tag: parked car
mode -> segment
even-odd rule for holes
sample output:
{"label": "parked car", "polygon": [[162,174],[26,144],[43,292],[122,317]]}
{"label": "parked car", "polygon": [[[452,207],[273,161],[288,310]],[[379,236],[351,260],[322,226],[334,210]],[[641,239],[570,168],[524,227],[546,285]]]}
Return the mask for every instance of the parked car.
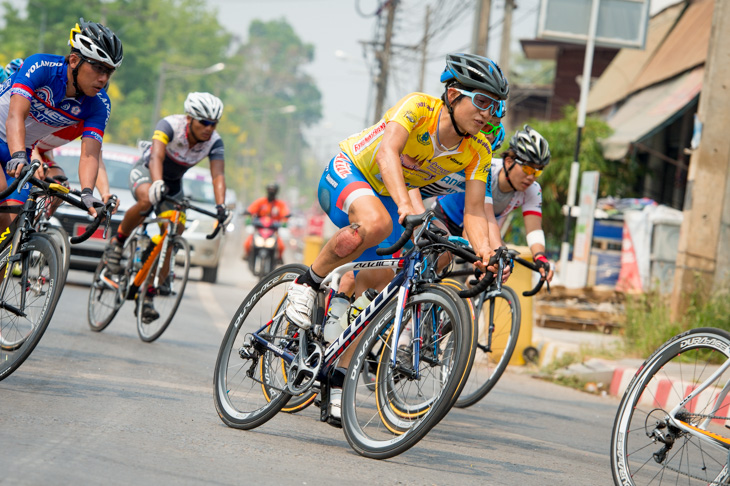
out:
{"label": "parked car", "polygon": [[[103,159],[107,170],[111,192],[117,195],[120,200],[119,209],[112,219],[109,233],[106,239],[102,239],[103,229],[102,227],[86,242],[71,246],[71,268],[94,271],[110,238],[115,234],[124,214],[135,202],[128,184],[129,173],[132,166],[141,156],[141,150],[137,148],[113,144],[103,144]],[[206,239],[206,235],[211,234],[217,223],[215,219],[190,210],[187,214],[186,228],[183,235],[191,246],[191,265],[203,267],[203,281],[216,283],[218,266],[224,240],[222,233],[211,240]],[[215,212],[215,202],[211,177],[208,169],[191,168],[187,171],[183,180],[183,191],[200,207]],[[82,234],[91,219],[86,213],[69,205],[62,205],[56,212],[52,223],[63,227],[70,236]],[[78,174],[78,164],[80,152],[80,141],[76,141],[54,150],[55,161],[65,170],[72,188],[80,189]],[[150,225],[147,230],[152,234],[157,233],[157,225]],[[101,197],[96,190],[96,196]]]}
{"label": "parked car", "polygon": [[[94,271],[103,252],[110,238],[115,234],[126,210],[133,205],[135,201],[128,187],[128,177],[132,166],[142,154],[137,148],[114,144],[104,143],[103,148],[103,159],[107,170],[111,192],[119,197],[119,209],[113,217],[106,240],[103,239],[103,225],[85,242],[71,246],[70,267],[76,269]],[[87,213],[65,203],[58,208],[51,222],[64,228],[70,236],[82,234],[92,219]],[[75,141],[54,150],[54,157],[56,161],[64,170],[69,180],[70,186],[75,189],[80,189],[78,169],[81,145],[79,141]],[[99,193],[95,189],[95,196],[100,197]]]}

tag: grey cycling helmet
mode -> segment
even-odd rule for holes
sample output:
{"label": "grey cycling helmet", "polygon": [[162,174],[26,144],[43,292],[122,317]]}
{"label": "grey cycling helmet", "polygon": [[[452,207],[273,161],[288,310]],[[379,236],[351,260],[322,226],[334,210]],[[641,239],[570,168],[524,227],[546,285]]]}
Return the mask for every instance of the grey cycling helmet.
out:
{"label": "grey cycling helmet", "polygon": [[446,55],[446,67],[441,76],[441,82],[446,83],[453,81],[457,82],[466,88],[477,89],[481,89],[491,93],[502,99],[507,99],[509,92],[509,83],[497,64],[488,58],[471,54],[457,53],[452,53]]}
{"label": "grey cycling helmet", "polygon": [[528,125],[524,125],[524,129],[516,131],[510,141],[510,149],[514,150],[518,159],[531,165],[538,167],[544,167],[548,165],[551,157],[548,142],[542,135]]}
{"label": "grey cycling helmet", "polygon": [[78,23],[71,29],[68,43],[74,51],[80,53],[83,58],[101,62],[117,68],[121,65],[123,58],[123,49],[122,44],[118,37],[109,29],[101,24],[86,21],[81,17]]}
{"label": "grey cycling helmet", "polygon": [[222,115],[224,106],[221,100],[212,94],[205,92],[190,92],[184,103],[184,110],[186,114],[197,120],[219,120]]}

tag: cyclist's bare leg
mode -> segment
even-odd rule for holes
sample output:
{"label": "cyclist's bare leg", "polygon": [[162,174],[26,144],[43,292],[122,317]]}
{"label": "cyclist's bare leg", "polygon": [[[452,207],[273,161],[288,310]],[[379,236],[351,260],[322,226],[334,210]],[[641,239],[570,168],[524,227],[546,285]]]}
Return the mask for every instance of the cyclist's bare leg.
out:
{"label": "cyclist's bare leg", "polygon": [[126,211],[122,222],[119,227],[118,231],[127,236],[144,220],[145,216],[150,210],[152,205],[149,201],[148,192],[150,184],[148,183],[143,183],[136,188],[135,193],[137,203],[135,204]]}
{"label": "cyclist's bare leg", "polygon": [[[60,176],[65,178],[65,174],[64,170],[57,166],[53,166],[46,170],[46,177],[56,178]],[[49,216],[54,214],[56,210],[63,202],[60,198],[52,197],[51,199],[51,203],[49,212]],[[68,182],[62,185],[68,186]]]}

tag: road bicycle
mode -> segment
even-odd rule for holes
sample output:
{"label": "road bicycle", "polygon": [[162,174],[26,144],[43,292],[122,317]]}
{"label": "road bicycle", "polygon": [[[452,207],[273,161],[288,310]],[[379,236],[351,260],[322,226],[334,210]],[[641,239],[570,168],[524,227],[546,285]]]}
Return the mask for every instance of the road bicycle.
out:
{"label": "road bicycle", "polygon": [[730,332],[713,328],[697,328],[678,334],[659,347],[640,367],[627,387],[617,411],[611,438],[611,467],[615,484],[627,486],[674,484],[691,485],[730,485],[730,410],[730,370]]}
{"label": "road bicycle", "polygon": [[[406,217],[404,234],[393,247],[377,249],[379,255],[390,255],[409,241],[415,227],[419,227],[413,247],[398,258],[345,264],[329,274],[322,283],[309,331],[303,332],[285,319],[286,295],[288,284],[308,269],[302,265],[286,265],[274,270],[249,293],[235,314],[223,339],[215,366],[214,379],[215,405],[220,417],[228,426],[248,430],[264,424],[286,406],[291,399],[308,400],[314,392],[320,396],[320,420],[329,421],[329,389],[336,384],[336,363],[341,354],[360,336],[344,379],[342,394],[342,426],[348,442],[355,451],[366,457],[385,459],[404,452],[417,443],[450,409],[464,384],[474,356],[476,333],[463,297],[478,295],[492,282],[486,277],[472,289],[457,293],[453,288],[434,283],[435,255],[451,250],[471,263],[479,259],[469,250],[456,246],[430,227],[431,210],[423,214]],[[393,279],[331,344],[324,346],[322,332],[331,298],[338,291],[340,278],[350,270],[365,271],[370,268],[391,268],[398,271]],[[412,332],[407,348],[399,353],[398,341],[406,327]]]}
{"label": "road bicycle", "polygon": [[[539,274],[538,266],[518,256],[519,252],[515,250],[509,250],[503,247],[499,253],[497,277],[485,291],[470,299],[478,334],[475,358],[467,383],[455,404],[456,407],[465,408],[474,405],[487,395],[496,384],[506,369],[515,349],[519,335],[521,319],[521,308],[517,293],[510,287],[502,284],[502,274],[505,267],[515,262]],[[522,292],[524,296],[529,297],[538,293],[547,281],[540,279],[532,290]],[[471,270],[446,271],[445,277],[460,277],[471,274]],[[468,245],[467,241],[457,237],[448,238],[463,245]]]}
{"label": "road bicycle", "polygon": [[[132,300],[136,302],[135,312],[138,335],[143,342],[153,342],[161,336],[170,324],[179,306],[187,283],[190,264],[190,245],[180,234],[186,222],[185,212],[188,208],[216,219],[216,214],[193,204],[188,198],[176,199],[165,195],[163,200],[172,203],[173,209],[163,212],[155,217],[148,217],[136,228],[125,241],[120,264],[122,269],[117,275],[111,272],[102,258],[95,271],[88,298],[88,324],[93,331],[100,332],[110,324],[126,300]],[[144,299],[150,296],[154,296],[154,306],[160,317],[153,320],[144,317],[142,310]],[[160,234],[151,237],[146,233],[149,225],[160,225]],[[214,231],[205,237],[212,240],[224,226],[217,223]]]}
{"label": "road bicycle", "polygon": [[[47,195],[38,198],[36,215],[34,226],[37,231],[51,236],[54,242],[58,247],[60,251],[60,258],[59,260],[62,265],[62,273],[61,286],[63,289],[70,267],[70,257],[71,250],[69,236],[67,232],[61,227],[51,223],[53,196]],[[54,178],[46,177],[44,182],[51,183],[55,183],[67,187],[65,177],[62,179],[58,177]],[[70,193],[80,196],[78,191],[69,190]]]}
{"label": "road bicycle", "polygon": [[[4,199],[18,187],[29,183],[33,185],[29,197],[22,206],[0,206],[0,212],[18,214],[16,218],[0,235],[0,328],[0,381],[14,372],[30,355],[42,337],[51,319],[62,290],[62,265],[59,260],[61,256],[60,250],[51,236],[37,231],[34,225],[38,208],[38,200],[52,195],[82,209],[87,209],[80,199],[80,193],[69,193],[68,189],[58,184],[45,182],[31,176],[41,163],[34,160],[8,188],[0,194],[0,199]],[[102,208],[97,208],[98,215],[85,233],[71,239],[72,244],[84,241],[97,229],[103,220],[109,221],[114,202],[114,198]]]}

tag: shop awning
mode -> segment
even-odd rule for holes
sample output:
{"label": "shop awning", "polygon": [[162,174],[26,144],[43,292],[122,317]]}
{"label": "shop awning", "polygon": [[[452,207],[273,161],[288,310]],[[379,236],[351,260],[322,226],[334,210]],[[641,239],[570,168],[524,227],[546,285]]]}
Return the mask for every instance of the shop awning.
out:
{"label": "shop awning", "polygon": [[613,135],[603,141],[604,155],[608,160],[618,160],[623,158],[629,150],[632,143],[641,142],[676,119],[694,101],[701,91],[704,72],[704,66],[699,66],[672,79],[641,91],[628,98],[625,102],[607,121],[609,125],[614,131]]}

